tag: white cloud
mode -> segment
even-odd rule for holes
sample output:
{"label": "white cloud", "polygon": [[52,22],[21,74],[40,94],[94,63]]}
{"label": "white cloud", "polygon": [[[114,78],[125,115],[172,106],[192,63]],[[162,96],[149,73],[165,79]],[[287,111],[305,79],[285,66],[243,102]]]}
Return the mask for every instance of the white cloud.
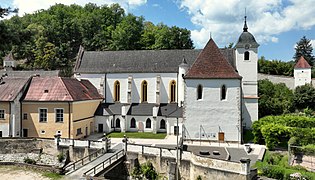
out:
{"label": "white cloud", "polygon": [[[312,43],[313,50],[315,50],[315,40],[311,40],[311,45]],[[313,52],[313,54],[314,54],[314,53]]]}
{"label": "white cloud", "polygon": [[61,3],[66,5],[75,4],[82,5],[82,6],[88,3],[94,3],[98,5],[110,4],[115,3],[119,3],[124,9],[128,11],[128,9],[143,5],[148,1],[146,0],[97,0],[13,0],[13,4],[14,8],[19,8],[19,15],[21,16],[25,14],[26,13],[32,13],[38,10],[43,9],[47,9],[51,6],[56,4],[57,3]]}
{"label": "white cloud", "polygon": [[272,0],[264,1],[260,0],[256,1],[250,0],[210,0],[178,0],[175,2],[179,3],[180,8],[186,10],[191,16],[191,22],[201,29],[199,30],[192,30],[192,38],[197,48],[202,48],[206,41],[201,36],[206,32],[212,32],[215,40],[219,45],[225,45],[231,42],[236,42],[238,36],[242,30],[245,7],[247,11],[247,22],[249,29],[249,31],[255,35],[256,39],[259,43],[272,42],[278,42],[278,34],[295,29],[309,29],[315,25],[315,18],[312,18],[315,13],[314,0]]}

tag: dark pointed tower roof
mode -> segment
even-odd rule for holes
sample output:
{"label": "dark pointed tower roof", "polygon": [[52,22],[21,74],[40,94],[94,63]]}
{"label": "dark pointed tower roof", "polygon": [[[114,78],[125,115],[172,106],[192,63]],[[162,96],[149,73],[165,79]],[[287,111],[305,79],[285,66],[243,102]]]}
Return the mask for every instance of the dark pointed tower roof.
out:
{"label": "dark pointed tower roof", "polygon": [[212,38],[208,41],[208,42],[204,48],[200,53],[191,67],[188,71],[187,75],[184,77],[187,79],[196,79],[194,78],[203,79],[240,79],[241,77],[235,70],[220,51],[216,44],[215,43]]}
{"label": "dark pointed tower roof", "polygon": [[185,57],[183,57],[181,64],[180,63],[179,67],[188,67],[188,65]]}
{"label": "dark pointed tower roof", "polygon": [[247,21],[246,20],[247,16],[245,16],[244,19],[245,19],[244,22],[243,32],[240,36],[237,43],[236,42],[235,48],[245,48],[246,45],[249,45],[249,48],[258,48],[259,46],[259,45],[256,41],[253,35],[249,32],[248,31]]}
{"label": "dark pointed tower roof", "polygon": [[307,62],[303,56],[301,56],[298,61],[294,67],[294,68],[298,68],[305,69],[311,68],[311,67],[308,62]]}

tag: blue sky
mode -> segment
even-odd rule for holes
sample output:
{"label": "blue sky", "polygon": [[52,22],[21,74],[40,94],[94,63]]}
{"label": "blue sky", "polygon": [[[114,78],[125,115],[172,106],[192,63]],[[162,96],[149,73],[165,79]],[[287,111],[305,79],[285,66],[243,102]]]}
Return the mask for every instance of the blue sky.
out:
{"label": "blue sky", "polygon": [[115,3],[119,3],[125,10],[138,16],[144,16],[145,19],[156,24],[161,22],[169,26],[176,26],[191,30],[192,39],[196,48],[202,48],[209,39],[210,33],[219,47],[223,47],[232,42],[236,43],[237,40],[242,31],[245,9],[246,8],[248,18],[247,19],[249,30],[255,37],[260,45],[259,50],[259,56],[264,56],[268,59],[276,59],[286,61],[291,60],[294,54],[294,47],[296,43],[302,36],[306,36],[307,38],[312,40],[313,47],[315,47],[315,11],[314,0],[241,0],[147,0],[1,0],[0,6],[5,7],[9,6],[20,9],[19,14],[20,16],[26,13],[30,13],[39,9],[46,9],[56,3],[84,5],[90,1],[99,5]]}

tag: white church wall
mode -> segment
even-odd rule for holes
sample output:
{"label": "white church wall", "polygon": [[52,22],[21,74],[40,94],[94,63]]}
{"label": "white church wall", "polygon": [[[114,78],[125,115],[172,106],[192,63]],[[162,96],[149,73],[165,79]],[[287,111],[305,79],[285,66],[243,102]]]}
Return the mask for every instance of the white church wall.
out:
{"label": "white church wall", "polygon": [[177,73],[113,73],[106,75],[106,102],[113,103],[113,96],[114,84],[117,79],[120,83],[120,103],[127,103],[128,101],[127,97],[128,83],[128,77],[132,75],[132,82],[131,97],[132,103],[141,103],[141,85],[144,80],[148,82],[147,101],[149,103],[156,103],[156,81],[158,74],[161,78],[160,89],[160,103],[169,103],[169,83],[173,80],[177,81]]}
{"label": "white church wall", "polygon": [[[195,79],[197,80],[190,79],[186,79],[187,93],[185,97],[187,105],[185,115],[186,116],[185,127],[189,134],[187,138],[195,139],[199,139],[200,135],[204,135],[201,139],[207,138],[211,140],[218,140],[218,134],[221,130],[225,135],[225,140],[230,141],[240,141],[240,125],[239,125],[241,116],[240,93],[240,80],[236,79]],[[197,86],[200,84],[203,88],[203,92],[202,99],[197,100]],[[226,100],[221,100],[221,88],[223,84],[227,87]],[[200,126],[202,126],[203,131],[200,131]],[[203,129],[205,132],[204,134]]]}
{"label": "white church wall", "polygon": [[300,86],[307,84],[310,84],[311,82],[311,68],[295,68],[294,71],[294,77],[295,83],[295,87]]}
{"label": "white church wall", "polygon": [[107,133],[112,132],[111,124],[112,118],[112,116],[95,116],[95,129],[98,133],[99,129],[98,131],[98,124],[102,124],[103,126],[103,132]]}
{"label": "white church wall", "polygon": [[[130,116],[130,115],[125,119],[127,119],[126,126],[126,130],[130,132],[152,132],[153,130],[153,126],[155,125],[155,121],[153,117],[151,116]],[[134,118],[136,122],[136,126],[135,128],[131,128],[131,119]],[[149,128],[146,127],[146,123],[147,119],[150,119],[151,121],[151,127]]]}
{"label": "white church wall", "polygon": [[250,129],[254,121],[258,120],[258,98],[246,98],[244,99],[243,100],[243,105],[242,109],[243,115],[243,120],[242,124],[243,128],[248,129]]}
{"label": "white church wall", "polygon": [[[103,80],[105,76],[104,74],[80,74],[79,76],[75,74],[74,77],[78,79],[86,79],[90,81],[98,91],[100,93],[103,95],[104,95],[104,87],[103,89],[104,85],[105,87],[104,82],[102,82],[102,78]],[[101,87],[101,84],[103,84],[103,87]]]}

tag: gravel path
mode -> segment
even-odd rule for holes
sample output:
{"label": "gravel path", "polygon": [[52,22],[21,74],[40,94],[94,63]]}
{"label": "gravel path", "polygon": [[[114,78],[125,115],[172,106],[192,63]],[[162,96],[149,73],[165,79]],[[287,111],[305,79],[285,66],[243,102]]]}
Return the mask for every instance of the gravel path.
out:
{"label": "gravel path", "polygon": [[1,179],[6,180],[42,180],[50,180],[50,179],[41,175],[40,173],[32,171],[33,170],[29,170],[17,169],[16,167],[8,166],[0,166],[0,175]]}

